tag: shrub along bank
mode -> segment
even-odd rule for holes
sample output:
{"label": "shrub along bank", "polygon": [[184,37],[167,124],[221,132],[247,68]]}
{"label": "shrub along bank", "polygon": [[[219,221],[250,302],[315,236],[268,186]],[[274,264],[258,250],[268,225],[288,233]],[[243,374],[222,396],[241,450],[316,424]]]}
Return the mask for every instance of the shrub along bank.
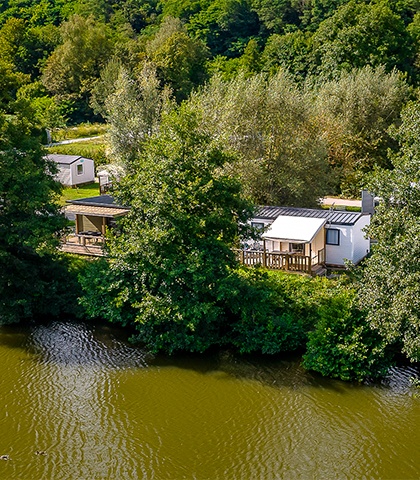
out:
{"label": "shrub along bank", "polygon": [[259,352],[265,354],[273,354],[290,351],[304,351],[303,366],[327,376],[348,380],[362,380],[367,377],[377,377],[385,374],[391,364],[390,354],[380,336],[370,329],[363,314],[355,305],[356,293],[352,286],[339,281],[242,267],[236,271],[235,283],[229,285],[230,290],[224,301],[219,301],[218,306],[223,314],[223,322],[217,321],[205,329],[192,331],[175,318],[171,321],[152,320],[152,316],[146,321],[140,321],[135,303],[127,302],[127,292],[122,286],[121,278],[114,282],[110,281],[114,274],[104,258],[90,263],[79,277],[84,293],[81,301],[90,317],[99,317],[128,326],[132,326],[137,330],[133,340],[147,343],[153,352],[200,351],[199,345],[205,345],[202,351],[211,346],[233,346],[243,353]]}

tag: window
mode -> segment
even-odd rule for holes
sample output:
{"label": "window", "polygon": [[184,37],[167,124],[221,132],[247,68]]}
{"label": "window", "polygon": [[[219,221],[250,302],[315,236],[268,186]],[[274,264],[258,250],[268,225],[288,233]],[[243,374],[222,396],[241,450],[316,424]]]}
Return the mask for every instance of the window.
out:
{"label": "window", "polygon": [[339,241],[340,237],[339,235],[340,231],[336,229],[327,229],[326,232],[326,244],[331,245],[339,245]]}
{"label": "window", "polygon": [[82,175],[83,173],[83,164],[78,164],[77,167],[77,175]]}
{"label": "window", "polygon": [[289,246],[289,251],[293,253],[305,254],[304,253],[304,244],[290,243]]}
{"label": "window", "polygon": [[264,223],[252,222],[251,223],[251,227],[256,228],[262,230],[264,229]]}

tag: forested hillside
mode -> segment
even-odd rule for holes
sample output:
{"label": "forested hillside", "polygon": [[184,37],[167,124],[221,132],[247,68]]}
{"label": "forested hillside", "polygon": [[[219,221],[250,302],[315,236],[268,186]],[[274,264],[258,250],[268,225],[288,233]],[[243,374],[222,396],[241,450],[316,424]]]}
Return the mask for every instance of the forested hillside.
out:
{"label": "forested hillside", "polygon": [[[315,186],[316,194],[334,190],[350,195],[358,195],[362,175],[377,165],[388,168],[387,149],[397,150],[397,144],[386,132],[392,123],[398,124],[401,110],[408,100],[416,98],[416,90],[420,80],[420,8],[415,2],[382,0],[374,2],[319,0],[300,2],[293,0],[99,0],[6,0],[0,4],[0,109],[9,114],[26,109],[42,127],[52,128],[84,122],[122,120],[140,99],[147,112],[154,111],[156,122],[162,109],[189,100],[206,109],[216,108],[214,95],[236,105],[236,112],[242,112],[239,97],[232,98],[234,88],[247,90],[252,96],[248,80],[253,77],[270,83],[270,78],[283,76],[288,86],[279,91],[286,109],[285,134],[281,134],[281,146],[293,140],[295,146],[283,150],[283,157],[291,158],[306,149],[308,153],[307,167],[325,179],[323,187]],[[261,181],[240,168],[240,173],[255,198],[260,201],[282,202],[291,199],[289,193],[255,195]],[[267,101],[274,108],[273,98],[262,103],[255,101],[253,107],[261,115],[267,115]],[[326,176],[320,161],[327,157],[330,171]],[[206,90],[189,98],[198,87],[206,84]],[[161,92],[153,97],[142,95],[144,91]],[[115,96],[118,84],[124,96]],[[293,204],[306,204],[304,199]],[[121,73],[126,76],[125,88]]]}

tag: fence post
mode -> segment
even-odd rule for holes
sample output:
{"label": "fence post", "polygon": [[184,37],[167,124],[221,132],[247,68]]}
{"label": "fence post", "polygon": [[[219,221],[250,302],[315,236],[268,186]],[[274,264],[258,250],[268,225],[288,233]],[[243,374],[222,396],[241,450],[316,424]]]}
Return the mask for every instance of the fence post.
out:
{"label": "fence post", "polygon": [[242,265],[246,264],[244,262],[244,251],[245,250],[241,249],[240,256],[240,260],[241,264],[244,264]]}
{"label": "fence post", "polygon": [[285,270],[288,271],[289,269],[289,256],[287,253],[285,256],[285,268],[286,266]]}
{"label": "fence post", "polygon": [[267,267],[266,252],[266,242],[264,238],[263,243],[263,267],[265,268]]}

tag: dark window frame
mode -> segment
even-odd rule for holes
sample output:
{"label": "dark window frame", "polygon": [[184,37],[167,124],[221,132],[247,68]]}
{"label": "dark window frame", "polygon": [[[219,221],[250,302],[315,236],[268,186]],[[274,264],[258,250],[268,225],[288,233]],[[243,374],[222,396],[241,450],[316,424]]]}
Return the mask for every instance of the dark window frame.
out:
{"label": "dark window frame", "polygon": [[[339,246],[340,244],[340,231],[339,229],[329,228],[330,229],[326,229],[326,244],[329,245]],[[331,231],[337,232],[337,241],[336,243],[331,241],[328,237],[329,237],[329,232],[333,232]]]}

